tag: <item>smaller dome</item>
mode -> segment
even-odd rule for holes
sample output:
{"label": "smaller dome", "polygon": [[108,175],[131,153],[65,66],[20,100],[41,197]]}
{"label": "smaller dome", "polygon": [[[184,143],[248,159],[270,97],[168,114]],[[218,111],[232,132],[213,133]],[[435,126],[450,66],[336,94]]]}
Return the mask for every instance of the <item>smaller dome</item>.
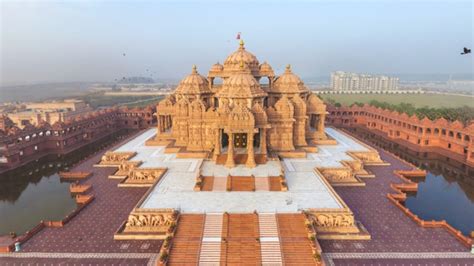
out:
{"label": "smaller dome", "polygon": [[223,65],[222,65],[218,62],[212,66],[210,70],[210,72],[219,72],[223,71],[224,68]]}
{"label": "smaller dome", "polygon": [[259,66],[260,72],[261,75],[264,76],[274,76],[274,73],[272,67],[266,62],[265,62]]}
{"label": "smaller dome", "polygon": [[288,64],[285,71],[286,72],[276,79],[274,85],[272,89],[273,92],[284,93],[299,93],[304,92],[309,90],[304,86],[304,85],[303,81],[296,75],[291,71],[291,66],[289,65]]}
{"label": "smaller dome", "polygon": [[195,65],[193,65],[192,73],[183,79],[179,84],[176,90],[177,95],[178,94],[197,94],[212,93],[209,88],[209,85],[207,79],[203,76],[198,73]]}

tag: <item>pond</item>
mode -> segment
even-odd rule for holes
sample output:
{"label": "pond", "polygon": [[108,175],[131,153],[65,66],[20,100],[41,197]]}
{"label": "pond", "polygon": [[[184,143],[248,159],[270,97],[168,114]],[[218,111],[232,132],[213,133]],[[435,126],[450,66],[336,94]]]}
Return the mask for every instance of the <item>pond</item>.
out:
{"label": "pond", "polygon": [[58,174],[61,171],[65,171],[81,160],[97,151],[105,148],[116,140],[123,138],[131,132],[126,130],[122,130],[79,149],[67,155],[62,156],[52,155],[44,157],[37,161],[28,164],[20,168],[0,175],[0,236],[14,232],[19,235],[34,227],[42,220],[60,220],[77,207],[75,201],[69,191],[69,187],[70,183],[61,181]]}
{"label": "pond", "polygon": [[446,220],[448,223],[468,236],[474,229],[474,169],[444,156],[434,153],[412,151],[409,148],[393,142],[375,134],[362,129],[351,130],[351,131],[367,140],[376,146],[383,148],[395,154],[418,167],[427,171],[426,177],[411,180],[418,183],[418,191],[415,193],[409,193],[405,205],[415,214],[425,220]]}

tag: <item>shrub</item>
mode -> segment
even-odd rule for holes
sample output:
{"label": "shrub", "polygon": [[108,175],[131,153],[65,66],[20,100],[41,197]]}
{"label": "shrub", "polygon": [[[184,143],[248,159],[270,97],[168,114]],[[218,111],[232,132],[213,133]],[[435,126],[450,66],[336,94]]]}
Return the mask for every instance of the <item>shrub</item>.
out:
{"label": "shrub", "polygon": [[167,251],[163,251],[160,257],[160,260],[163,262],[167,260],[168,258],[168,253]]}

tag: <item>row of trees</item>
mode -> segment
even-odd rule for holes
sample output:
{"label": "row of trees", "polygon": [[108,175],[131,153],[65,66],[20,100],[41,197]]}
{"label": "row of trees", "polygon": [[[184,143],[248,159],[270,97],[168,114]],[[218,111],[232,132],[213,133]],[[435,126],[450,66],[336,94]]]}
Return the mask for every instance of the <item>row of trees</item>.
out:
{"label": "row of trees", "polygon": [[[473,121],[474,121],[474,108],[472,107],[465,106],[453,108],[440,107],[434,108],[426,106],[424,107],[418,108],[408,103],[403,103],[393,104],[373,100],[369,102],[369,105],[381,108],[387,110],[396,111],[400,113],[405,113],[410,116],[414,114],[420,119],[426,117],[432,120],[440,118],[444,118],[449,121],[453,121],[458,120],[467,125]],[[336,102],[334,101],[328,101],[328,103],[338,107],[342,105]],[[351,106],[355,105],[359,106],[363,106],[364,104],[360,102],[354,102]]]}

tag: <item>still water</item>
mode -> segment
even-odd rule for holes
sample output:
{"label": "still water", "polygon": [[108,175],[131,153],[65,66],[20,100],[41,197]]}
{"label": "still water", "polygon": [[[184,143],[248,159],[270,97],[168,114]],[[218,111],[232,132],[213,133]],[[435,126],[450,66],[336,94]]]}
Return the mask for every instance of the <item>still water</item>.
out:
{"label": "still water", "polygon": [[130,132],[125,131],[121,131],[88,145],[70,154],[63,156],[48,156],[24,166],[14,171],[0,175],[0,236],[14,232],[20,235],[35,226],[42,220],[59,220],[63,218],[75,208],[76,204],[69,190],[70,183],[61,181],[58,175],[59,172],[67,170],[71,166],[88,156],[112,143],[117,140],[122,138]]}
{"label": "still water", "polygon": [[438,154],[412,151],[406,147],[393,143],[381,137],[369,132],[362,130],[358,130],[353,132],[377,146],[388,150],[418,167],[427,171],[427,177],[411,180],[418,183],[418,192],[409,194],[405,204],[413,213],[425,220],[445,220],[454,227],[463,232],[464,235],[470,235],[471,231],[474,231],[474,169],[470,168],[465,165]]}

